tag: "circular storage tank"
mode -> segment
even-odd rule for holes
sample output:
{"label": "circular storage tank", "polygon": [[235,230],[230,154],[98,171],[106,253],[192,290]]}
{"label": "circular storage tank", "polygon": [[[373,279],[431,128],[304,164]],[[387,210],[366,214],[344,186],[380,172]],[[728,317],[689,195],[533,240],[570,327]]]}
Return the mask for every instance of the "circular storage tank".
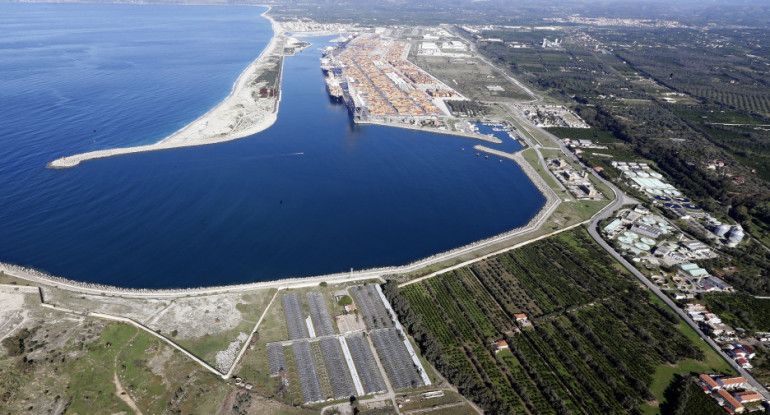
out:
{"label": "circular storage tank", "polygon": [[681,209],[682,207],[681,205],[674,203],[666,203],[665,206],[670,209]]}
{"label": "circular storage tank", "polygon": [[632,244],[633,242],[634,241],[630,238],[623,236],[622,236],[618,238],[618,242],[619,241],[624,244]]}
{"label": "circular storage tank", "polygon": [[684,197],[676,197],[674,198],[677,202],[684,203],[689,203],[690,201],[690,200]]}
{"label": "circular storage tank", "polygon": [[671,198],[666,196],[656,196],[656,199],[662,201],[666,202],[670,202],[671,200]]}
{"label": "circular storage tank", "polygon": [[656,223],[655,220],[649,217],[646,217],[642,219],[642,223],[643,222],[646,224],[654,225]]}
{"label": "circular storage tank", "polygon": [[638,248],[640,250],[645,251],[649,251],[651,248],[651,246],[640,242],[638,242],[634,244],[634,247]]}
{"label": "circular storage tank", "polygon": [[652,173],[649,173],[651,177],[659,179],[663,178],[662,174],[654,172],[650,172]]}
{"label": "circular storage tank", "polygon": [[687,209],[697,211],[702,209],[696,205],[688,203],[684,204],[684,206]]}
{"label": "circular storage tank", "polygon": [[650,238],[644,237],[640,239],[640,242],[649,245],[653,245],[657,242],[656,241]]}
{"label": "circular storage tank", "polygon": [[631,239],[631,240],[635,240],[639,238],[639,235],[636,234],[631,232],[624,232],[624,236]]}
{"label": "circular storage tank", "polygon": [[722,237],[723,237],[730,231],[731,227],[730,225],[726,224],[721,224],[716,227],[714,232],[717,236]]}
{"label": "circular storage tank", "polygon": [[682,193],[676,190],[669,190],[668,193],[674,196],[680,196],[681,194]]}
{"label": "circular storage tank", "polygon": [[728,238],[731,241],[738,241],[742,240],[744,236],[744,232],[741,230],[734,230],[729,233]]}

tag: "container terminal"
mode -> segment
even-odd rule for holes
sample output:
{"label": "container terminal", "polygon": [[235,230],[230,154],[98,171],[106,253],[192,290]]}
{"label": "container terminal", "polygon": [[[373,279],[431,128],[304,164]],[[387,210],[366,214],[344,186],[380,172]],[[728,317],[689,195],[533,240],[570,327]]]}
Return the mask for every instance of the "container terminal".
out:
{"label": "container terminal", "polygon": [[321,67],[326,75],[327,90],[332,98],[344,101],[354,121],[363,123],[372,122],[386,122],[392,117],[407,117],[418,120],[450,115],[442,100],[446,98],[459,98],[457,92],[407,60],[410,48],[408,43],[381,36],[380,34],[365,33],[352,35],[339,39],[337,47],[327,47],[321,60]]}

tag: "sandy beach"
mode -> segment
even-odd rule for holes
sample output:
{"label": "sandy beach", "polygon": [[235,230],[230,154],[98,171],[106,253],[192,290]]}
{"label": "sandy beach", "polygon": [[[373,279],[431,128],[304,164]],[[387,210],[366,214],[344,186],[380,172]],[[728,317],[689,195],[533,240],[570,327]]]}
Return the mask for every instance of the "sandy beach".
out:
{"label": "sandy beach", "polygon": [[[140,146],[99,150],[63,157],[50,162],[47,166],[51,168],[69,168],[88,160],[135,153],[218,143],[251,136],[268,128],[276,121],[281,94],[280,87],[283,64],[284,48],[299,43],[297,39],[285,36],[280,24],[267,15],[270,9],[261,15],[270,21],[274,33],[269,43],[259,56],[243,71],[234,84],[231,93],[222,102],[199,118],[173,134],[154,144]],[[259,93],[261,88],[274,86],[258,79],[265,72],[278,70],[274,96],[262,98]]]}

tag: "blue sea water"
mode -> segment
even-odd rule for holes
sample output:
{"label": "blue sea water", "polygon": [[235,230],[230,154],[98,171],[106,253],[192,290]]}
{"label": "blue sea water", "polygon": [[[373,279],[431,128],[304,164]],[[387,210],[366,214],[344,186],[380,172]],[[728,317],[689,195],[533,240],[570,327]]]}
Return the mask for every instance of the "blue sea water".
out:
{"label": "blue sea water", "polygon": [[277,123],[258,135],[225,143],[94,160],[66,170],[47,170],[46,163],[58,157],[91,150],[154,143],[206,112],[228,94],[237,76],[263,49],[272,34],[268,21],[259,16],[265,8],[247,7],[0,3],[0,136],[0,261],[30,266],[71,279],[130,287],[171,288],[250,282],[406,263],[526,224],[545,200],[514,162],[475,156],[473,140],[385,127],[352,125],[344,106],[329,101],[319,67],[319,50],[329,39],[309,39],[315,45],[285,61],[282,99]]}

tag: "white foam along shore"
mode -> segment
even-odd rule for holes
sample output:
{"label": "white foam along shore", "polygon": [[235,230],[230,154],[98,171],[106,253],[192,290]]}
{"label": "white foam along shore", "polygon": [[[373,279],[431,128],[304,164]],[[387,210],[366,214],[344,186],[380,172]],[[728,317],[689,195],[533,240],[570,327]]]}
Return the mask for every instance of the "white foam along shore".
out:
{"label": "white foam along shore", "polygon": [[[251,136],[268,128],[276,121],[280,99],[280,88],[283,65],[283,49],[286,44],[294,42],[294,38],[288,38],[284,35],[280,24],[268,15],[269,8],[261,16],[269,20],[273,30],[273,37],[261,53],[240,75],[234,84],[229,96],[202,116],[173,134],[154,144],[131,147],[99,150],[63,157],[48,163],[48,168],[67,168],[75,166],[84,161],[127,154],[218,143]],[[276,91],[273,97],[256,99],[263,84],[255,82],[264,69],[276,65],[272,57],[278,57]]]}

